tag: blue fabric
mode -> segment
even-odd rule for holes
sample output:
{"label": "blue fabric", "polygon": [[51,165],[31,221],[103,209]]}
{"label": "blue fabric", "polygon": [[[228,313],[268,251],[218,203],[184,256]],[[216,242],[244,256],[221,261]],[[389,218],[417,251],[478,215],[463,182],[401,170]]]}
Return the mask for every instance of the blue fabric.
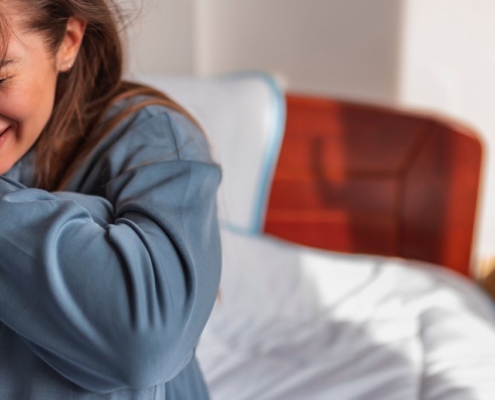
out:
{"label": "blue fabric", "polygon": [[[216,192],[221,179],[221,170],[211,159],[206,141],[199,130],[183,115],[164,107],[148,106],[122,123],[99,143],[73,177],[65,192],[50,193],[33,187],[33,150],[21,159],[0,181],[0,400],[134,399],[205,400],[210,398],[193,352],[213,307],[220,280],[221,251],[216,209]],[[111,112],[117,113],[128,104],[121,104]]]}

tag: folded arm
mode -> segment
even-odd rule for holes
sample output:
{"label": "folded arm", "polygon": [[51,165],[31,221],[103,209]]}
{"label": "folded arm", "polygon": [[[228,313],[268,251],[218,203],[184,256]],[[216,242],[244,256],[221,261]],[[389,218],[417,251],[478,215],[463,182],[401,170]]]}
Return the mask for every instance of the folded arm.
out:
{"label": "folded arm", "polygon": [[[141,163],[137,152],[130,152],[120,171],[107,185],[107,198],[69,193],[54,193],[26,188],[14,181],[0,177],[0,321],[20,335],[34,352],[62,375],[85,389],[102,393],[120,389],[148,387],[172,379],[189,361],[212,308],[220,279],[220,243],[216,215],[215,197],[221,173],[214,163],[176,158],[172,160]],[[156,124],[156,117],[146,124]]]}

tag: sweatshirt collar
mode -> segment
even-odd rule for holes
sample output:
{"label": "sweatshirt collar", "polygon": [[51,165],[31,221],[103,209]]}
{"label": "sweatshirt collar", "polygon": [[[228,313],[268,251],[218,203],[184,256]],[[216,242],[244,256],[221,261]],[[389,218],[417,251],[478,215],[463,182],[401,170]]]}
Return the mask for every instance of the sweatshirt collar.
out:
{"label": "sweatshirt collar", "polygon": [[9,178],[14,180],[28,187],[33,187],[35,179],[35,146],[33,146],[21,159],[17,161],[11,169],[6,173],[2,175]]}

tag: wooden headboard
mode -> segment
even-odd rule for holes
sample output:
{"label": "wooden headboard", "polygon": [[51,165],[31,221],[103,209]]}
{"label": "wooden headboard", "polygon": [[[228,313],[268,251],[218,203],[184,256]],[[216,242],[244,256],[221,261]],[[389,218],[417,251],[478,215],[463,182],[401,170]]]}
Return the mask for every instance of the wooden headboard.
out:
{"label": "wooden headboard", "polygon": [[320,98],[289,94],[287,98],[287,127],[271,191],[264,228],[265,232],[303,244],[343,252],[377,254],[423,260],[443,265],[469,276],[482,152],[481,144],[475,132],[457,123],[439,117],[421,115],[397,110]]}

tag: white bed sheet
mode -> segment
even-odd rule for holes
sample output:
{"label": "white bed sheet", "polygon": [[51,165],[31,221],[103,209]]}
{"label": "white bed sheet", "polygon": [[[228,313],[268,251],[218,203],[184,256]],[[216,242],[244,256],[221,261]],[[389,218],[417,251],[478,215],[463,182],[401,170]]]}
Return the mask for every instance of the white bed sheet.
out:
{"label": "white bed sheet", "polygon": [[216,305],[196,351],[214,400],[413,400],[495,400],[495,309],[490,299],[471,282],[455,274],[429,264],[384,257],[345,255],[303,247],[267,236],[246,236],[223,229],[222,233],[223,251],[222,300]]}

